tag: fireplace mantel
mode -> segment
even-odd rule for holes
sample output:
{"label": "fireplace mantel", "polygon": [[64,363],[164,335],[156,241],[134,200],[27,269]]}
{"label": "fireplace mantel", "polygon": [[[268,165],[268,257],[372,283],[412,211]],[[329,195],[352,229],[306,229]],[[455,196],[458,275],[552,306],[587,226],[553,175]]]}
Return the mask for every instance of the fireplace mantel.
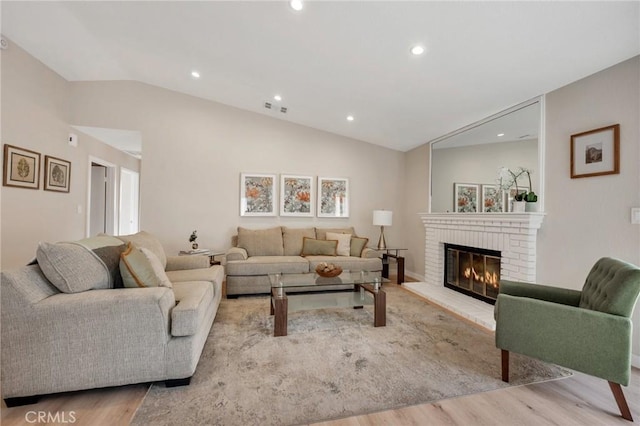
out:
{"label": "fireplace mantel", "polygon": [[501,278],[508,280],[531,282],[536,282],[536,254],[537,232],[542,224],[545,214],[537,212],[529,213],[419,213],[426,230],[425,249],[425,280],[429,283],[444,283],[444,243],[454,244],[500,251],[502,256],[501,267]]}

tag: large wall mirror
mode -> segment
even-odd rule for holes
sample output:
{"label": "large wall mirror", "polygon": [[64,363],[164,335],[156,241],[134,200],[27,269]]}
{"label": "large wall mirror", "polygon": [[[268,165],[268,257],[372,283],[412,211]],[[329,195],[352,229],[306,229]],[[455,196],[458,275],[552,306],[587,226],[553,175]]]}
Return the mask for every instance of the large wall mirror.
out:
{"label": "large wall mirror", "polygon": [[[522,167],[531,170],[531,189],[539,196],[535,209],[543,212],[544,150],[544,97],[538,97],[451,133],[431,142],[431,213],[455,212],[461,210],[457,205],[460,201],[457,196],[458,191],[477,191],[477,212],[510,211],[510,196],[509,192],[500,195],[503,201],[500,209],[492,208],[483,197],[483,190],[488,195],[499,179],[499,171],[503,166],[514,171]],[[525,172],[518,180],[519,189],[529,187],[529,179]]]}

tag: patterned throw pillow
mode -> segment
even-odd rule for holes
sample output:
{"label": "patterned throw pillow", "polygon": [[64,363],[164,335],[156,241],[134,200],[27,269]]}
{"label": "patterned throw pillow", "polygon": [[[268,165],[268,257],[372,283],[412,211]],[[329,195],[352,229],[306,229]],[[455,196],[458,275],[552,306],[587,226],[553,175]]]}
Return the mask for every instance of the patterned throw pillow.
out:
{"label": "patterned throw pillow", "polygon": [[338,240],[337,251],[337,256],[350,256],[350,252],[351,240],[352,234],[344,234],[340,233],[326,232],[326,240]]}
{"label": "patterned throw pillow", "polygon": [[125,287],[131,288],[158,287],[167,287],[172,288],[172,285],[164,270],[161,262],[153,252],[146,248],[136,248],[133,243],[129,242],[125,251],[121,254],[120,265],[120,269]]}
{"label": "patterned throw pillow", "polygon": [[336,250],[337,250],[338,241],[334,240],[320,240],[304,237],[303,242],[303,246],[301,256],[321,255],[328,256],[337,256]]}

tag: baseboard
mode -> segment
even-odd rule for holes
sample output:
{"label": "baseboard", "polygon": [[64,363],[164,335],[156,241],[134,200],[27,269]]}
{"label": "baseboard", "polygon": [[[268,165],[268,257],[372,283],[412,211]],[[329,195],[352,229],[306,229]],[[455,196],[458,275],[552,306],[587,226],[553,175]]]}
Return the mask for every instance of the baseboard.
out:
{"label": "baseboard", "polygon": [[407,276],[420,282],[424,282],[425,281],[425,277],[416,273],[412,271],[405,271],[405,276]]}
{"label": "baseboard", "polygon": [[632,354],[632,356],[631,363],[633,367],[638,368],[640,369],[640,355]]}

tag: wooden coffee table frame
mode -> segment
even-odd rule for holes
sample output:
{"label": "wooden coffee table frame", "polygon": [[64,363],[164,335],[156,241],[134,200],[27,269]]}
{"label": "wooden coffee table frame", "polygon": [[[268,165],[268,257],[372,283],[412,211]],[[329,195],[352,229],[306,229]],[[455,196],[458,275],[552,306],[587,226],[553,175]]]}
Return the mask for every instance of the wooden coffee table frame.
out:
{"label": "wooden coffee table frame", "polygon": [[[270,310],[270,315],[274,315],[274,337],[287,336],[288,306],[288,298],[284,287],[272,287],[271,291]],[[374,327],[379,327],[386,326],[386,293],[381,289],[375,290],[373,284],[359,283],[355,283],[353,292],[359,292],[361,288],[373,295],[374,299]],[[352,307],[355,309],[363,309],[362,305]],[[308,296],[313,298],[313,295]]]}

